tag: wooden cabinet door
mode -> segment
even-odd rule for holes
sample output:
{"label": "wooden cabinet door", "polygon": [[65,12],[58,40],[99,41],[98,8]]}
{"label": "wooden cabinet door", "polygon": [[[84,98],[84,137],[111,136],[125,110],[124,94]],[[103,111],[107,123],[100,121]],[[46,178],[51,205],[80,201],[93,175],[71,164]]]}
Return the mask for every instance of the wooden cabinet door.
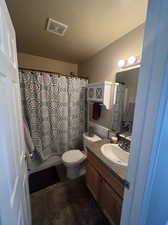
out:
{"label": "wooden cabinet door", "polygon": [[100,175],[98,173],[91,164],[88,164],[87,167],[86,178],[86,182],[87,186],[93,195],[96,200],[98,201],[99,190],[101,179]]}
{"label": "wooden cabinet door", "polygon": [[103,180],[101,183],[100,190],[100,194],[99,203],[104,213],[110,221],[111,223],[115,225],[119,225],[120,224],[121,210],[122,206],[122,202],[121,198],[117,195],[109,185]]}

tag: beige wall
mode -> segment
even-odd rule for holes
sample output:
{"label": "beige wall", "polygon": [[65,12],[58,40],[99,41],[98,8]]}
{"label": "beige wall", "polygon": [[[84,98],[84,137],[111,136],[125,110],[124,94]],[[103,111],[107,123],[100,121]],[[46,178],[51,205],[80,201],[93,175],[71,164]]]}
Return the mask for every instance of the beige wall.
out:
{"label": "beige wall", "polygon": [[36,69],[43,70],[47,71],[56,72],[67,74],[71,74],[69,73],[72,72],[76,74],[78,71],[78,65],[62,61],[46,58],[32,55],[24,53],[18,53],[18,61],[19,67],[27,68],[32,69]]}
{"label": "beige wall", "polygon": [[[115,81],[115,76],[117,71],[118,72],[122,70],[118,68],[117,64],[118,60],[123,59],[127,59],[129,56],[136,55],[136,56],[141,55],[143,43],[144,29],[144,25],[142,25],[130,32],[104,49],[96,55],[94,56],[88,60],[78,65],[78,73],[87,75],[89,78],[89,82],[111,81]],[[103,108],[101,117],[97,122],[98,124],[111,128],[111,118],[112,114],[111,111],[108,111],[104,109]]]}

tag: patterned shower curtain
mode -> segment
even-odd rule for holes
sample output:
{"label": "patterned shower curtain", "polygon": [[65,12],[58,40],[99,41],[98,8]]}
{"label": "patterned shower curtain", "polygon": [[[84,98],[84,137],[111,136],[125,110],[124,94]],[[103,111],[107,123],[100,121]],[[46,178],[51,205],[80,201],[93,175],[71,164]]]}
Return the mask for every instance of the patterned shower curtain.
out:
{"label": "patterned shower curtain", "polygon": [[20,76],[20,83],[24,114],[29,126],[32,139],[36,150],[39,154],[42,160],[46,160],[48,158],[53,155],[61,155],[67,150],[76,148],[80,148],[82,144],[82,134],[85,130],[86,118],[86,97],[85,92],[87,84],[87,80],[62,76],[59,74],[43,72],[33,72],[25,70],[20,70],[19,74]]}
{"label": "patterned shower curtain", "polygon": [[116,103],[113,105],[112,110],[112,130],[115,131],[120,132],[122,127],[122,122],[124,106],[125,89],[125,85],[119,84],[117,87],[116,99]]}

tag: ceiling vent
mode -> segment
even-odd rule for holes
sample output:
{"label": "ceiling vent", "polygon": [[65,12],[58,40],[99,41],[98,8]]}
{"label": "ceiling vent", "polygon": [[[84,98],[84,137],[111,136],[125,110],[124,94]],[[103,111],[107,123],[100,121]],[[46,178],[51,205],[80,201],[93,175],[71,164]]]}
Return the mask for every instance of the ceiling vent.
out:
{"label": "ceiling vent", "polygon": [[64,36],[65,33],[68,27],[68,26],[64,24],[54,20],[50,18],[49,17],[47,24],[47,28],[45,29],[49,32],[55,33],[56,34],[60,36]]}

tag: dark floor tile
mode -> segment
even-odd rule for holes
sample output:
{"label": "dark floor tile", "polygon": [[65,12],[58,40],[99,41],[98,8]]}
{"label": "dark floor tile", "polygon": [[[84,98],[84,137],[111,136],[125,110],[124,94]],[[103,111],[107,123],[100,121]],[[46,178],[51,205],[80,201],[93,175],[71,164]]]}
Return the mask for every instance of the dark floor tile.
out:
{"label": "dark floor tile", "polygon": [[85,179],[83,177],[72,181],[67,181],[58,183],[47,188],[32,194],[31,197],[32,213],[33,225],[110,225],[106,219],[97,205],[96,201],[93,199],[85,184]]}

